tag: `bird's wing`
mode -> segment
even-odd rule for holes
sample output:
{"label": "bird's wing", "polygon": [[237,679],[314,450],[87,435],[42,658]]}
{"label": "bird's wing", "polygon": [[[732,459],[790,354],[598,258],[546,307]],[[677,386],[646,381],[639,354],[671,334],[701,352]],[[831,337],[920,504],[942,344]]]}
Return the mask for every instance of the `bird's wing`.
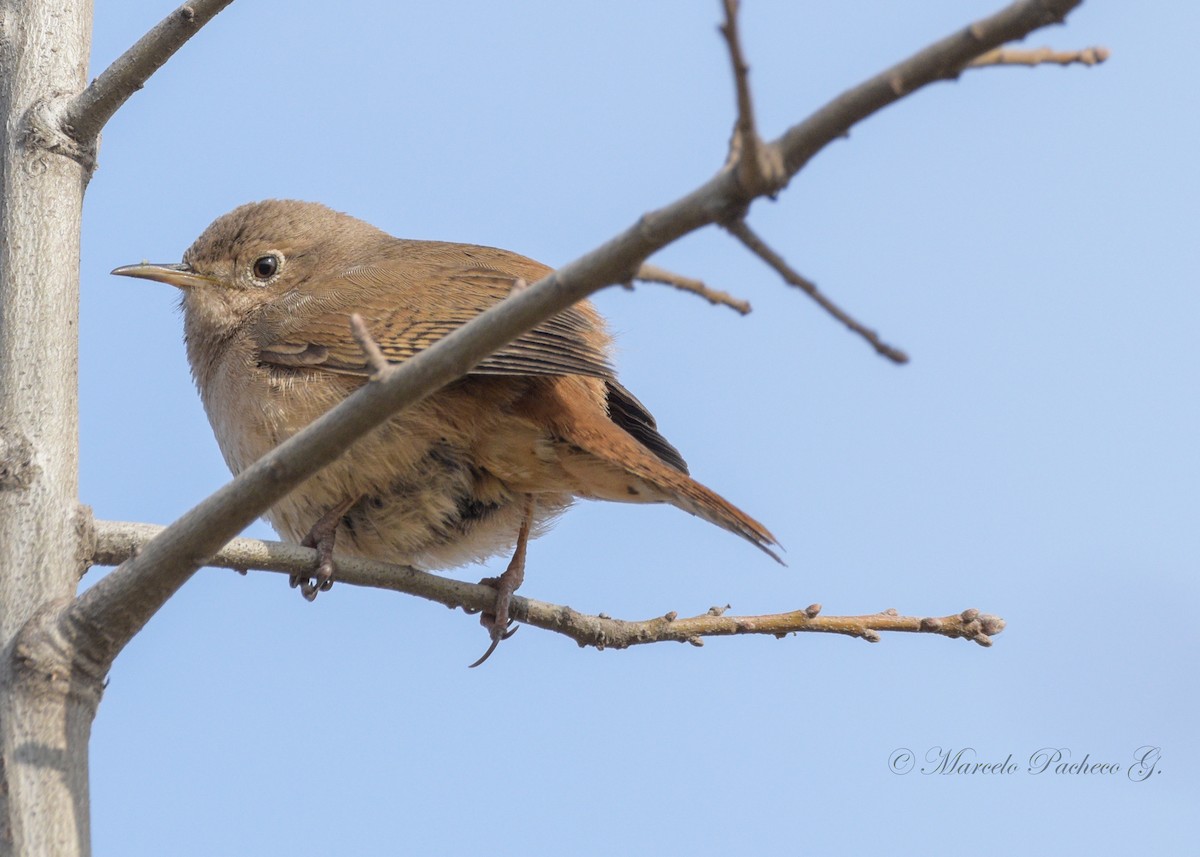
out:
{"label": "bird's wing", "polygon": [[689,472],[685,461],[677,449],[659,433],[655,419],[641,402],[627,389],[614,379],[606,382],[606,395],[608,414],[611,421],[623,429],[666,464],[685,474]]}
{"label": "bird's wing", "polygon": [[[287,293],[267,307],[254,332],[262,362],[289,367],[307,367],[340,374],[368,375],[367,360],[349,330],[349,316],[357,312],[389,362],[401,362],[424,349],[511,294],[518,277],[533,282],[551,270],[517,255],[491,250],[505,264],[498,266],[467,260],[433,258],[428,264],[364,265],[351,267],[319,295],[298,291]],[[472,369],[471,374],[514,375],[585,375],[611,380],[615,376],[606,354],[609,339],[599,314],[585,301],[563,311],[496,352]]]}
{"label": "bird's wing", "polygon": [[[263,362],[291,368],[307,368],[345,375],[366,376],[371,370],[349,327],[349,315],[357,312],[389,362],[405,361],[511,294],[517,279],[533,282],[550,273],[550,269],[524,257],[504,251],[453,244],[420,243],[421,254],[405,253],[379,263],[352,267],[315,295],[311,289],[289,292],[269,304],[253,332]],[[687,466],[679,451],[659,433],[654,419],[646,407],[617,380],[607,357],[609,338],[601,318],[589,302],[583,301],[556,315],[482,361],[470,373],[481,375],[585,375],[604,380],[608,418],[669,466],[686,474]],[[397,242],[394,246],[402,250],[413,245]]]}

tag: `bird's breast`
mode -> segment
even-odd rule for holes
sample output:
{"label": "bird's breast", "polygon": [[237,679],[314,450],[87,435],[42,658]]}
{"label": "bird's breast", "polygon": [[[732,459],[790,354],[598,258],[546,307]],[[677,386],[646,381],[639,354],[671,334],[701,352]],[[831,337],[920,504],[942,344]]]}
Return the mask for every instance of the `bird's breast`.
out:
{"label": "bird's breast", "polygon": [[337,384],[343,379],[329,378],[333,383],[322,383],[317,378],[301,378],[297,372],[280,372],[258,364],[251,347],[235,346],[227,350],[207,379],[198,379],[202,401],[224,458],[231,471],[236,475],[333,406],[346,395],[345,384]]}

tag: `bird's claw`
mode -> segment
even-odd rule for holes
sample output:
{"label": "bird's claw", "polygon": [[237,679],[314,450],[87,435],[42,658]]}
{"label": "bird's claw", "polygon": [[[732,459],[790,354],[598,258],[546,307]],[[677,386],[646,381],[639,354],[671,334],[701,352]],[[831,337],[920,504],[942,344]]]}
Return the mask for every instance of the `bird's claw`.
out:
{"label": "bird's claw", "polygon": [[319,592],[329,591],[333,584],[333,564],[331,558],[320,561],[315,571],[311,574],[290,575],[289,580],[289,587],[294,588],[299,587],[301,594],[307,601],[311,602],[315,600]]}
{"label": "bird's claw", "polygon": [[501,642],[510,638],[518,629],[517,622],[509,617],[509,609],[511,602],[513,577],[506,578],[502,576],[485,578],[480,581],[480,585],[490,586],[496,590],[496,601],[492,610],[474,610],[463,608],[469,613],[480,613],[480,623],[488,632],[492,642],[480,658],[468,667],[473,668],[480,666],[491,656]]}
{"label": "bird's claw", "polygon": [[[497,634],[498,624],[492,624],[489,628],[489,632],[493,639],[485,652],[478,660],[471,664],[468,668],[475,668],[483,664],[494,653],[500,642],[508,639],[514,635],[519,629],[514,620],[510,620],[508,626],[504,631]],[[488,627],[488,623],[484,620],[492,614],[484,613],[480,623]]]}

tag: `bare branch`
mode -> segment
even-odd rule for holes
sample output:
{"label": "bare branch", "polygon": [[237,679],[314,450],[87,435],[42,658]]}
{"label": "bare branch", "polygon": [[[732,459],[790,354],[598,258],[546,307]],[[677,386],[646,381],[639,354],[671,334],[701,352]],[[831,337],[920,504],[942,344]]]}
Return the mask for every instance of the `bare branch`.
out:
{"label": "bare branch", "polygon": [[[822,616],[820,605],[781,614],[754,616],[727,616],[724,608],[713,608],[698,616],[680,619],[675,612],[643,621],[628,621],[581,613],[570,608],[513,595],[511,615],[523,623],[568,636],[582,646],[622,649],[636,645],[672,641],[701,645],[703,637],[762,634],[782,637],[790,633],[809,632],[841,634],[878,642],[880,632],[930,633],[952,638],[967,638],[987,647],[1005,625],[1004,620],[973,609],[945,617],[908,617],[891,610],[859,616]],[[352,558],[338,558],[338,581],[345,584],[400,592],[474,612],[493,608],[496,592],[490,587],[446,578],[409,567]],[[252,569],[290,574],[311,572],[317,551],[292,544],[240,538],[231,541],[205,564],[243,571]],[[96,521],[96,564],[109,565],[123,562],[149,543],[164,528],[148,524]]]}
{"label": "bare branch", "polygon": [[898,364],[906,364],[909,358],[906,353],[883,342],[875,331],[864,326],[844,311],[819,291],[816,285],[793,269],[742,220],[736,220],[722,225],[749,249],[779,273],[786,282],[803,290],[819,305],[853,332],[865,339],[881,355]]}
{"label": "bare branch", "polygon": [[1090,47],[1074,51],[1055,51],[1048,47],[1026,50],[1003,47],[988,52],[976,58],[966,65],[967,69],[994,66],[1034,66],[1046,64],[1054,64],[1064,66],[1075,64],[1090,66],[1102,63],[1109,58],[1110,52],[1105,47]]}
{"label": "bare branch", "polygon": [[[629,282],[646,258],[680,237],[711,223],[726,222],[771,188],[747,191],[732,170],[725,169],[695,190],[663,208],[644,215],[638,222],[596,249],[496,305],[404,363],[390,367],[378,383],[366,384],[343,402],[252,465],[145,545],[143,550],[78,597],[59,617],[77,633],[86,633],[97,660],[114,657],[164,602],[204,563],[255,518],[389,416],[468,372],[479,361],[546,319],[608,285]],[[834,100],[768,146],[776,147],[790,176],[830,142],[845,135],[850,126],[924,84],[954,76],[970,59],[1063,17],[1082,0],[1023,0],[927,48]]]}
{"label": "bare branch", "polygon": [[742,315],[751,313],[751,306],[748,301],[737,298],[723,291],[710,288],[702,281],[680,275],[655,265],[645,263],[639,269],[635,277],[637,281],[670,285],[680,290],[696,294],[714,305],[721,305],[729,307]]}
{"label": "bare branch", "polygon": [[62,130],[81,146],[89,149],[93,147],[103,127],[132,94],[143,87],[146,81],[189,39],[233,0],[194,0],[181,6],[159,23],[115,61],[67,106],[61,118]]}

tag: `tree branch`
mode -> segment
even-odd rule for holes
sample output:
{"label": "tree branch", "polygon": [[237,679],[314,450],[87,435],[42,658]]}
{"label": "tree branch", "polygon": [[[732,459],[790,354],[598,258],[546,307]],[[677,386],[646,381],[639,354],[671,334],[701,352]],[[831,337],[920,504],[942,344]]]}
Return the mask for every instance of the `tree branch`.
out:
{"label": "tree branch", "polygon": [[[966,638],[986,647],[1006,627],[1003,619],[971,610],[943,617],[908,617],[891,610],[860,616],[821,616],[819,604],[787,613],[756,616],[726,616],[724,608],[714,608],[699,616],[680,618],[674,613],[641,621],[618,620],[604,615],[590,615],[562,606],[513,595],[511,615],[523,623],[568,636],[582,646],[623,649],[635,645],[671,641],[702,645],[703,637],[760,634],[782,637],[789,633],[810,632],[841,634],[878,642],[881,632],[930,633],[952,638]],[[354,558],[339,558],[337,582],[413,595],[451,607],[476,612],[494,607],[495,589],[443,577],[410,567]],[[289,543],[234,538],[205,564],[244,572],[251,569],[285,574],[310,573],[317,556],[316,550]],[[149,524],[97,521],[95,563],[103,566],[126,562],[165,529]]]}
{"label": "tree branch", "polygon": [[[680,237],[706,225],[728,221],[772,188],[746,192],[734,170],[726,168],[700,187],[666,207],[647,214],[616,237],[522,291],[517,292],[415,356],[390,369],[379,381],[367,384],[200,503],[70,605],[59,620],[75,626],[73,633],[88,633],[99,657],[112,658],[187,579],[228,541],[283,496],[341,454],[352,443],[395,413],[468,372],[480,360],[546,319],[608,285],[629,282],[645,259]],[[851,125],[925,84],[954,76],[972,58],[1061,18],[1082,0],[1022,0],[917,54],[837,98],[772,143],[791,176],[828,143],[846,134]]]}
{"label": "tree branch", "polygon": [[751,251],[779,273],[786,282],[801,289],[832,316],[872,345],[876,352],[898,364],[906,364],[909,358],[906,353],[883,342],[875,331],[864,326],[822,294],[815,284],[797,272],[753,231],[743,219],[722,224],[724,228],[736,237]]}
{"label": "tree branch", "polygon": [[94,149],[97,138],[107,122],[134,92],[142,88],[147,80],[202,27],[233,1],[231,0],[194,0],[181,6],[159,23],[116,60],[81,93],[69,102],[60,118],[62,131],[85,149]]}

